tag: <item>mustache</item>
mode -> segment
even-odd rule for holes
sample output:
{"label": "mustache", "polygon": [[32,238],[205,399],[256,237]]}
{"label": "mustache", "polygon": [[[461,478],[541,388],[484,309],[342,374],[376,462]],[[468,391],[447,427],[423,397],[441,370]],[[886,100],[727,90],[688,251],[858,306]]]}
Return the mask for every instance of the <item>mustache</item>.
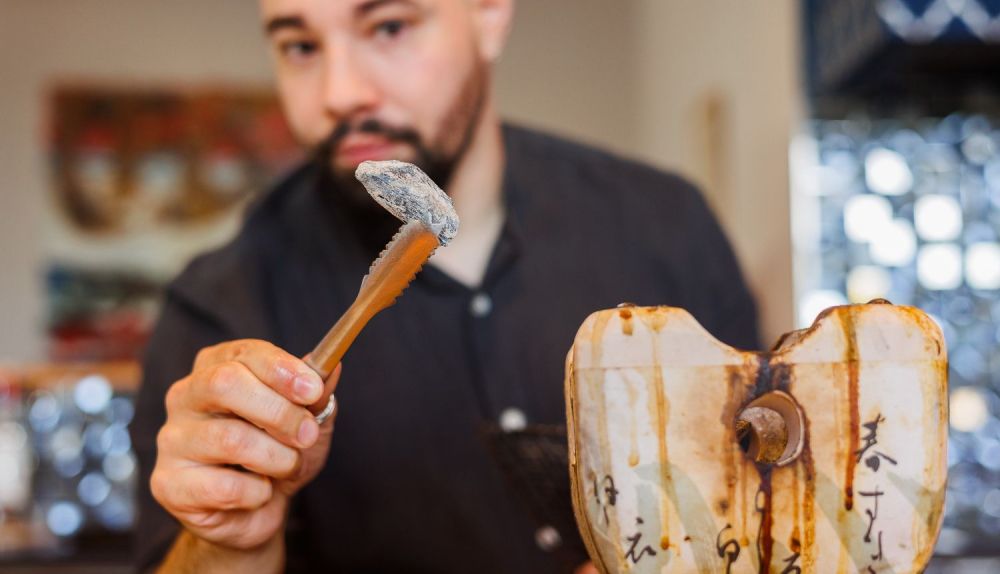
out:
{"label": "mustache", "polygon": [[414,129],[390,126],[374,118],[370,118],[359,121],[345,121],[334,128],[331,132],[317,147],[317,159],[328,161],[332,154],[339,146],[346,137],[352,134],[360,134],[379,135],[388,140],[403,143],[408,143],[419,149],[423,148],[420,135]]}

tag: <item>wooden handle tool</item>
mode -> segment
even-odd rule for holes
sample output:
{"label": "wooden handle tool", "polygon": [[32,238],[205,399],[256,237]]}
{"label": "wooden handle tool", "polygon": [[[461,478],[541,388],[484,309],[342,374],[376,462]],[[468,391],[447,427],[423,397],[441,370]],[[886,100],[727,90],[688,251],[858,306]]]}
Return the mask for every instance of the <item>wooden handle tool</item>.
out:
{"label": "wooden handle tool", "polygon": [[357,298],[307,357],[306,363],[325,379],[329,376],[368,321],[382,310],[392,305],[440,244],[436,235],[428,230],[419,222],[413,221],[404,225],[372,265],[368,274],[364,278]]}
{"label": "wooden handle tool", "polygon": [[457,233],[458,219],[449,197],[425,174],[417,166],[397,161],[368,162],[361,163],[355,175],[376,201],[405,223],[371,266],[369,272],[363,279],[359,293],[354,302],[307,357],[305,362],[324,379],[330,375],[369,320],[382,310],[392,305],[437,248],[447,244]]}

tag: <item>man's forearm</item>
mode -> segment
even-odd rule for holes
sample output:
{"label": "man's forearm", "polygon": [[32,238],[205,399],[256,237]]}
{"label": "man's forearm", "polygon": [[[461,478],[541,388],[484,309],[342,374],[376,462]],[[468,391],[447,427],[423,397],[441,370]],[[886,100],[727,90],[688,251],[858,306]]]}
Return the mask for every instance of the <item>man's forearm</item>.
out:
{"label": "man's forearm", "polygon": [[157,574],[166,574],[194,572],[212,574],[253,572],[268,573],[279,573],[283,571],[285,560],[284,536],[280,534],[261,546],[250,550],[239,550],[217,545],[199,538],[186,530],[182,530],[163,562],[157,570]]}

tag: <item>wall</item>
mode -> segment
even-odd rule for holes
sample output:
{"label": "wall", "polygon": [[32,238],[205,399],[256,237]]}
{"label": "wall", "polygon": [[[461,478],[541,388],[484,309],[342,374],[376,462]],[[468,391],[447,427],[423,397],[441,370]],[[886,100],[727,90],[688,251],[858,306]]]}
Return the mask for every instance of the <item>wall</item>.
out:
{"label": "wall", "polygon": [[734,2],[727,0],[637,0],[636,33],[640,39],[635,59],[639,64],[636,113],[644,120],[636,126],[635,152],[653,163],[678,169],[701,185],[728,232],[761,308],[764,343],[768,346],[780,334],[794,327],[789,205],[788,158],[789,135],[802,117],[798,69],[798,3],[793,0]]}
{"label": "wall", "polygon": [[0,255],[4,271],[0,279],[0,358],[17,360],[36,359],[43,355],[43,253],[43,217],[49,196],[44,141],[44,97],[53,80],[105,80],[119,84],[126,82],[247,82],[262,84],[269,81],[269,67],[259,37],[254,3],[243,0],[172,0],[168,2],[141,0],[0,0],[0,77],[4,78],[0,98],[0,244],[4,247]]}
{"label": "wall", "polygon": [[634,105],[639,69],[635,56],[638,40],[633,31],[638,5],[630,0],[521,0],[517,5],[516,19],[507,49],[498,67],[496,87],[501,109],[507,117],[522,122],[545,127],[562,134],[624,152],[634,152],[637,143],[635,135],[640,116]]}

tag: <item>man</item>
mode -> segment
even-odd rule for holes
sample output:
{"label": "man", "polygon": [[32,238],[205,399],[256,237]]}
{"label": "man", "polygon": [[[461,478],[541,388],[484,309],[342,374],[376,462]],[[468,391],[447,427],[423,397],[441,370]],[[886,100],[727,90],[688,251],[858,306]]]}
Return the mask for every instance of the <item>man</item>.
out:
{"label": "man", "polygon": [[[726,240],[697,192],[680,179],[584,147],[500,124],[491,91],[492,65],[501,53],[511,19],[513,0],[261,0],[262,20],[275,56],[279,91],[292,129],[317,154],[254,207],[241,234],[227,247],[196,260],[168,290],[164,310],[149,347],[133,433],[143,476],[137,541],[142,568],[161,563],[165,571],[271,572],[299,567],[336,572],[530,573],[560,571],[551,551],[576,533],[542,531],[512,493],[480,435],[483,427],[498,420],[509,431],[529,423],[565,424],[562,363],[577,327],[590,312],[624,301],[684,306],[723,342],[756,348],[755,311]],[[369,200],[352,175],[361,160],[392,158],[417,163],[451,195],[462,224],[456,240],[438,252],[397,303],[370,322],[329,381],[322,381],[300,360],[351,303],[363,273],[400,224]],[[336,385],[340,408],[335,439],[332,419],[318,426],[313,417]]]}

